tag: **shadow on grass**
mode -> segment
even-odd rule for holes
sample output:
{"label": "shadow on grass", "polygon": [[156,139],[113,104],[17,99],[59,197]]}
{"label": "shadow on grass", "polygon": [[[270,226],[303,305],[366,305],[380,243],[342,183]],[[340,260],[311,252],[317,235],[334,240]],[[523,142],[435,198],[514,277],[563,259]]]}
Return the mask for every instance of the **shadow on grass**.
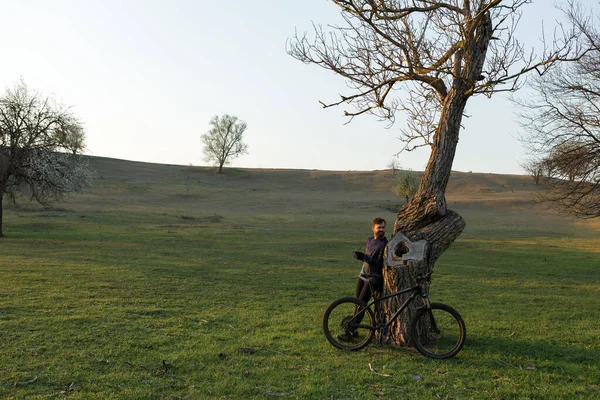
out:
{"label": "shadow on grass", "polygon": [[509,361],[502,361],[516,368],[527,368],[522,363],[530,363],[535,367],[537,363],[547,364],[555,368],[565,367],[569,365],[589,366],[597,369],[600,358],[600,351],[592,348],[583,348],[565,345],[563,346],[533,341],[510,340],[504,339],[492,339],[468,338],[465,346],[473,356],[481,355],[481,359],[490,361],[496,359],[507,360],[511,360],[517,364],[513,364]]}
{"label": "shadow on grass", "polygon": [[[468,363],[473,366],[479,365],[483,367],[493,367],[500,363],[505,367],[512,367],[516,369],[528,369],[563,370],[573,366],[595,369],[599,369],[598,361],[600,357],[600,350],[589,348],[590,349],[567,346],[562,346],[539,342],[514,340],[494,339],[467,338],[465,346],[461,352],[452,359]],[[424,358],[414,347],[398,347],[387,344],[380,344],[378,340],[374,340],[368,347],[370,351],[392,353],[405,357]]]}

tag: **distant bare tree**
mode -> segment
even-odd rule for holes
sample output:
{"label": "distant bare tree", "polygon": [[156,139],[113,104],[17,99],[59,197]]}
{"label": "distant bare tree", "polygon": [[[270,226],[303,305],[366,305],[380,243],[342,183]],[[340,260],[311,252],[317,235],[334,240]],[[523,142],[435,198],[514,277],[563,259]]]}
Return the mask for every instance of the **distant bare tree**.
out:
{"label": "distant bare tree", "polygon": [[395,172],[401,168],[401,166],[398,160],[394,158],[389,162],[387,166],[392,172],[392,177],[394,178],[396,174],[397,173]]}
{"label": "distant bare tree", "polygon": [[544,175],[544,170],[545,160],[535,159],[537,158],[531,158],[522,163],[521,166],[529,176],[533,178],[535,185],[539,185],[541,179]]}
{"label": "distant bare tree", "polygon": [[208,133],[202,135],[201,138],[204,144],[204,148],[205,160],[209,162],[214,163],[218,166],[218,174],[220,174],[224,165],[229,163],[231,159],[247,153],[247,145],[243,143],[243,135],[247,128],[247,124],[236,117],[226,114],[221,117],[215,115],[210,122],[211,128]]}
{"label": "distant bare tree", "polygon": [[[50,97],[44,97],[28,89],[25,83],[22,81],[12,89],[8,89],[0,98],[0,237],[3,237],[2,222],[4,197],[14,202],[23,197],[48,205],[61,198],[64,194],[75,192],[91,185],[92,173],[87,164],[74,150],[71,142],[65,138],[64,132],[68,130],[80,132],[83,138],[83,132],[76,119],[69,111],[56,105]],[[84,148],[82,143],[77,148]]]}
{"label": "distant bare tree", "polygon": [[[373,114],[393,125],[397,111],[407,112],[407,128],[400,131],[407,151],[426,144],[431,147],[430,157],[417,191],[412,200],[399,211],[394,226],[394,232],[402,232],[411,240],[427,239],[429,246],[422,273],[431,270],[438,258],[462,232],[466,223],[459,214],[447,209],[445,194],[458,142],[462,119],[467,102],[473,96],[481,94],[489,96],[502,91],[512,91],[521,87],[523,75],[531,71],[543,74],[556,62],[577,59],[581,54],[574,46],[578,31],[574,28],[558,29],[551,43],[545,43],[540,56],[526,50],[515,34],[522,10],[529,0],[333,0],[340,9],[344,25],[328,27],[314,26],[314,35],[311,39],[307,34],[296,34],[288,46],[288,52],[302,62],[316,64],[345,78],[351,92],[337,101],[322,103],[324,108],[348,103],[352,107],[344,113],[351,119],[362,114]],[[413,284],[415,272],[400,268],[393,273],[384,273],[385,287],[391,290]],[[415,310],[408,310],[401,318],[401,323],[391,331],[392,342],[405,343],[406,324]]]}
{"label": "distant bare tree", "polygon": [[542,182],[548,186],[548,192],[539,198],[543,201],[548,202],[560,210],[585,218],[600,217],[600,33],[597,29],[597,21],[591,20],[591,14],[573,6],[569,10],[570,17],[584,34],[580,38],[581,46],[591,49],[586,55],[576,62],[559,66],[543,76],[539,76],[532,80],[530,85],[534,95],[516,101],[523,111],[520,116],[520,120],[527,133],[521,137],[523,142],[532,154],[542,155],[550,172],[547,176],[561,179],[547,179]]}

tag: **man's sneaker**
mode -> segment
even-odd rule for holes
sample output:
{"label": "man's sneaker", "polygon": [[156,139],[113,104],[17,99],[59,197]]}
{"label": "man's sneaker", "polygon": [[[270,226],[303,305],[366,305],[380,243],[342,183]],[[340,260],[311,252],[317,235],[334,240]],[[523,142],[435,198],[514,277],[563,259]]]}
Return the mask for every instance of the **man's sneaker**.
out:
{"label": "man's sneaker", "polygon": [[356,331],[350,331],[352,332],[347,332],[343,334],[338,335],[337,337],[340,341],[349,342],[358,337],[358,332]]}

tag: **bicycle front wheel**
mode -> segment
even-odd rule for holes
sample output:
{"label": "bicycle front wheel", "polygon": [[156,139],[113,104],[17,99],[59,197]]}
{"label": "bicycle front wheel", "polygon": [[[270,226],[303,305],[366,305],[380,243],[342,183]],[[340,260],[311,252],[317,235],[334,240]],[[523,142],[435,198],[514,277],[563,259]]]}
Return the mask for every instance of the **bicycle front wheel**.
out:
{"label": "bicycle front wheel", "polygon": [[366,307],[364,302],[354,297],[346,297],[335,301],[327,308],[323,318],[323,331],[328,341],[334,346],[341,349],[350,350],[359,350],[368,345],[374,336],[375,330],[375,318],[371,309]]}
{"label": "bicycle front wheel", "polygon": [[412,320],[410,326],[410,338],[415,348],[422,354],[427,357],[437,359],[447,359],[456,355],[463,347],[466,337],[466,329],[465,324],[458,312],[451,307],[440,303],[431,303],[431,310],[423,309],[419,310]]}

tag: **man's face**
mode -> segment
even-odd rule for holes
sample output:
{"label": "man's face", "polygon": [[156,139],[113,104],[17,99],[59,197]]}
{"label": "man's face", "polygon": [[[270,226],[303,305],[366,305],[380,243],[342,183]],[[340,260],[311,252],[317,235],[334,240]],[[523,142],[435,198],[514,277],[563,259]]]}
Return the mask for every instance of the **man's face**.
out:
{"label": "man's face", "polygon": [[374,236],[375,239],[379,239],[385,236],[385,223],[379,223],[381,224],[376,224],[372,226],[372,228]]}

